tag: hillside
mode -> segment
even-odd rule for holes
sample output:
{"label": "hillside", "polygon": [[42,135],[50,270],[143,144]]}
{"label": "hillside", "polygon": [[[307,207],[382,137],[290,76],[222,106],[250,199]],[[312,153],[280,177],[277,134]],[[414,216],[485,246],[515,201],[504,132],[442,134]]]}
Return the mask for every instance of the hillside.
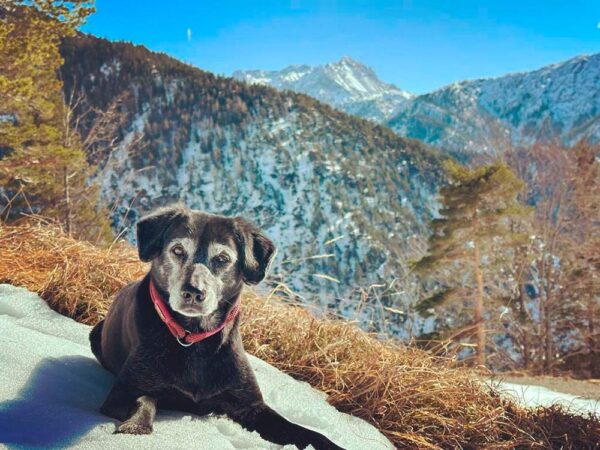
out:
{"label": "hillside", "polygon": [[399,107],[399,112],[387,124],[400,135],[420,139],[463,159],[468,159],[477,154],[492,155],[512,145],[530,145],[539,139],[543,140],[558,137],[567,145],[572,145],[584,137],[595,143],[600,139],[600,54],[589,56],[581,56],[531,72],[517,73],[495,78],[459,82],[431,93],[413,98]]}
{"label": "hillside", "polygon": [[[398,138],[392,131],[340,112],[306,96],[218,77],[144,48],[85,36],[65,42],[62,51],[65,61],[62,71],[66,92],[83,90],[85,97],[78,110],[91,106],[105,110],[116,100],[123,115],[117,152],[100,156],[102,196],[110,204],[116,203],[113,216],[117,232],[132,224],[144,211],[175,201],[182,201],[191,207],[228,215],[240,214],[257,221],[280,246],[274,278],[303,293],[321,293],[319,300],[347,313],[357,305],[352,295],[372,284],[405,276],[407,259],[413,257],[428,220],[436,210],[434,196],[442,179],[439,155],[417,141]],[[414,286],[407,281],[399,294],[382,299],[385,305],[403,308],[414,300]],[[91,126],[93,115],[88,115],[80,124],[84,138]],[[134,238],[130,227],[123,233],[130,239]],[[349,301],[341,304],[335,296],[344,296]]]}
{"label": "hillside", "polygon": [[[245,348],[251,354],[321,391],[336,409],[363,419],[375,426],[398,448],[414,449],[495,448],[577,450],[598,448],[600,429],[597,416],[580,416],[560,407],[524,408],[482,383],[472,369],[456,367],[451,359],[437,358],[424,351],[399,344],[395,341],[379,339],[357,328],[355,324],[340,320],[317,319],[302,308],[286,303],[275,295],[263,297],[248,289],[242,297],[243,310],[241,330]],[[80,322],[93,325],[104,315],[116,291],[145,273],[148,265],[138,262],[136,249],[121,243],[110,248],[101,248],[76,240],[45,224],[14,227],[0,225],[0,282],[24,287],[38,294],[55,310]],[[33,349],[37,352],[48,350],[59,351],[52,345],[65,329],[48,324],[49,330]],[[26,327],[20,340],[28,338],[41,323],[21,317]],[[78,418],[86,407],[86,396],[77,396]],[[20,312],[9,304],[5,319],[10,320]],[[4,340],[14,345],[13,333],[6,331]],[[12,408],[12,414],[32,410],[24,408]],[[31,421],[41,416],[37,414],[25,414]],[[72,398],[69,389],[62,389],[67,399]],[[8,357],[19,358],[11,351],[2,353]],[[5,425],[12,432],[17,430],[11,422]],[[97,379],[92,369],[88,374],[88,379]],[[66,398],[52,394],[52,401]],[[97,394],[97,390],[88,386],[87,391]],[[94,426],[95,418],[91,418],[87,426]],[[67,430],[79,424],[71,422]],[[27,364],[19,360],[18,368]]]}
{"label": "hillside", "polygon": [[269,71],[261,70],[240,70],[233,73],[234,78],[253,84],[261,84],[271,86],[281,90],[289,90],[304,93],[348,113],[381,123],[391,118],[402,103],[414,96],[394,86],[380,80],[372,69],[349,57],[343,57],[339,61],[319,66],[297,65],[292,65],[280,70]]}

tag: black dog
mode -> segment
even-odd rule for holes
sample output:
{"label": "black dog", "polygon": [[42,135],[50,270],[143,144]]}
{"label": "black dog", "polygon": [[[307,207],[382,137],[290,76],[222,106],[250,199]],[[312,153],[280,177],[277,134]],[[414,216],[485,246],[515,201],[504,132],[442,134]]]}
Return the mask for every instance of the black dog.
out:
{"label": "black dog", "polygon": [[152,262],[151,270],[143,279],[127,286],[118,293],[105,319],[96,325],[90,335],[92,350],[103,366],[118,378],[101,408],[103,414],[123,421],[116,431],[120,433],[150,434],[157,407],[180,410],[201,415],[212,413],[225,414],[249,430],[256,430],[264,439],[280,444],[293,444],[301,448],[311,445],[318,449],[341,449],[322,435],[289,422],[265,404],[254,375],[246,357],[239,331],[239,299],[243,284],[257,284],[263,279],[276,249],[273,243],[254,226],[243,219],[217,216],[178,207],[160,210],[142,219],[136,227],[140,260]]}

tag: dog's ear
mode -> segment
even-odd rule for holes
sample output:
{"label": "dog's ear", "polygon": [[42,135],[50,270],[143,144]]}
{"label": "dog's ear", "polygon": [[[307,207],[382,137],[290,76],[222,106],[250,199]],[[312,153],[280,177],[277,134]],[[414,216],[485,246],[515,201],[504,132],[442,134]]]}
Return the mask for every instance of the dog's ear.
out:
{"label": "dog's ear", "polygon": [[137,244],[139,257],[143,262],[148,262],[157,257],[160,253],[164,244],[164,236],[167,229],[175,219],[186,214],[185,209],[178,207],[165,207],[141,218],[137,224]]}
{"label": "dog's ear", "polygon": [[270,265],[276,252],[276,248],[273,242],[266,236],[262,232],[259,228],[242,218],[235,218],[234,222],[240,245],[243,258],[242,263],[242,273],[244,280],[247,284],[258,284],[264,279],[268,271]]}

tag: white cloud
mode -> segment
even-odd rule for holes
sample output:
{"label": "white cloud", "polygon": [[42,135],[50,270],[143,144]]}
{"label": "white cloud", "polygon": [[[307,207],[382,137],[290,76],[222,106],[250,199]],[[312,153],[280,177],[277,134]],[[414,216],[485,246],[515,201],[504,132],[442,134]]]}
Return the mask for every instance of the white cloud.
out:
{"label": "white cloud", "polygon": [[187,38],[188,42],[190,42],[192,38],[192,32],[191,28],[188,28],[187,31]]}

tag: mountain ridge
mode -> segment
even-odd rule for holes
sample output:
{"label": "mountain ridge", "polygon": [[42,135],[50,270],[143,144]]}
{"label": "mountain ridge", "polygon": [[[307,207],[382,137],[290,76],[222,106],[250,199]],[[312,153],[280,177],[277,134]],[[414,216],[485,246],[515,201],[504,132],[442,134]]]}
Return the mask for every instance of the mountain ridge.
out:
{"label": "mountain ridge", "polygon": [[597,142],[600,138],[600,54],[582,55],[528,72],[519,72],[497,77],[458,82],[412,99],[401,105],[398,113],[386,123],[399,134],[421,139],[465,161],[479,155],[492,156],[514,147],[529,146],[538,140],[560,139],[564,145],[573,145],[581,139]]}
{"label": "mountain ridge", "polygon": [[[600,54],[580,55],[533,70],[515,72],[500,76],[458,81],[421,95],[410,95],[395,104],[391,115],[373,114],[373,103],[365,107],[358,98],[341,105],[330,99],[326,93],[313,89],[312,95],[350,113],[375,121],[391,128],[400,136],[419,139],[464,162],[468,162],[478,157],[493,158],[511,148],[531,145],[537,140],[560,139],[564,145],[572,145],[582,139],[587,139],[594,143],[600,141]],[[320,90],[326,90],[326,85],[322,85]]]}
{"label": "mountain ridge", "polygon": [[399,104],[413,96],[412,94],[400,89],[394,85],[380,80],[373,69],[348,56],[343,56],[336,62],[313,66],[304,64],[287,66],[280,70],[237,70],[231,75],[236,79],[250,83],[269,85],[282,90],[289,90],[304,93],[327,103],[346,112],[377,122],[382,122],[393,115]]}

